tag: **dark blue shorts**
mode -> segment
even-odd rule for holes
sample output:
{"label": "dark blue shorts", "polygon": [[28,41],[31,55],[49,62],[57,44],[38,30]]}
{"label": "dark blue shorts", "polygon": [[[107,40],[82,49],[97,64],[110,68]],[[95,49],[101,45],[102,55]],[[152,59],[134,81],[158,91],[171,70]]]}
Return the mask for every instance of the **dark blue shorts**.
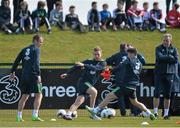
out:
{"label": "dark blue shorts", "polygon": [[42,93],[42,84],[39,84],[37,81],[37,77],[35,76],[30,76],[28,77],[22,77],[20,87],[22,95],[23,94],[40,93]]}
{"label": "dark blue shorts", "polygon": [[173,84],[174,74],[155,74],[154,83],[155,86],[154,97],[159,98],[161,93],[163,94],[164,98],[169,99],[171,95],[172,86]]}

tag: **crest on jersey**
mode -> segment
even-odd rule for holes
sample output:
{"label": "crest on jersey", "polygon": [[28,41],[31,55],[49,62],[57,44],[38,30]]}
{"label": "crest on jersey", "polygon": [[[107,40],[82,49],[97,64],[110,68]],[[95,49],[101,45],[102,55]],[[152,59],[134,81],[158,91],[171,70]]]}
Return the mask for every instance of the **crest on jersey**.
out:
{"label": "crest on jersey", "polygon": [[0,79],[0,101],[1,101],[6,104],[13,104],[17,102],[20,98],[21,96],[21,92],[19,88],[18,89],[19,80],[17,76],[14,77],[16,78],[12,81],[9,80],[9,75],[7,75],[1,78]]}

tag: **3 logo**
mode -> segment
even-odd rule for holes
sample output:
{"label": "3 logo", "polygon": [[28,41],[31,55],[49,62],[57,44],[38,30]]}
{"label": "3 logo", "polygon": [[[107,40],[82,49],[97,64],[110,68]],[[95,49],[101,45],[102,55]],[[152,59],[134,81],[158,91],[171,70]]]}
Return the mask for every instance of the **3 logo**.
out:
{"label": "3 logo", "polygon": [[3,77],[0,80],[0,101],[1,101],[6,104],[13,104],[17,102],[20,98],[21,96],[21,92],[19,88],[18,87],[19,81],[18,77],[14,77],[16,78],[12,81],[9,80],[9,75],[7,75]]}

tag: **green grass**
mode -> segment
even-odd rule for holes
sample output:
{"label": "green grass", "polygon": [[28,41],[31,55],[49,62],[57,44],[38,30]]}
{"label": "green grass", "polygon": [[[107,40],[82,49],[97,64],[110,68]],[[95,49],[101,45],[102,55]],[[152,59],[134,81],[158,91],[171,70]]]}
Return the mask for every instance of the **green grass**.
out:
{"label": "green grass", "polygon": [[149,124],[148,128],[149,127],[180,127],[180,124],[176,124],[177,121],[180,121],[180,117],[171,117],[171,119],[169,120],[164,120],[161,118],[157,120],[153,121],[147,118],[137,117],[120,117],[119,115],[119,111],[117,111],[117,116],[113,119],[104,119],[100,121],[96,121],[92,120],[88,117],[88,113],[84,110],[79,110],[78,113],[78,118],[72,121],[68,121],[61,119],[57,119],[57,121],[55,122],[50,121],[50,119],[55,118],[56,120],[56,114],[57,110],[41,110],[40,113],[41,117],[46,121],[42,122],[32,122],[31,119],[31,111],[29,110],[25,110],[24,112],[24,116],[25,122],[16,122],[15,119],[16,111],[14,110],[0,110],[0,127],[127,127],[125,126],[132,127],[142,127],[141,124],[144,121],[148,122]]}
{"label": "green grass", "polygon": [[[138,48],[139,52],[143,54],[146,58],[148,63],[154,63],[154,56],[155,48],[158,44],[162,42],[162,38],[163,34],[156,31],[154,32],[139,32],[127,31],[111,32],[113,31],[105,32],[99,32],[101,33],[92,32],[85,34],[81,34],[76,32],[68,31],[61,31],[54,27],[51,35],[47,35],[45,29],[41,32],[44,37],[45,43],[44,41],[44,46],[42,46],[41,62],[59,62],[59,63],[63,62],[65,63],[78,61],[90,58],[92,57],[91,53],[93,48],[98,45],[98,46],[102,47],[104,56],[102,57],[105,58],[111,55],[119,50],[119,42],[126,42],[131,44]],[[13,62],[19,51],[24,47],[30,44],[32,39],[32,35],[8,35],[0,34],[0,62]],[[167,31],[173,35],[173,43],[180,51],[180,29],[172,29]]]}

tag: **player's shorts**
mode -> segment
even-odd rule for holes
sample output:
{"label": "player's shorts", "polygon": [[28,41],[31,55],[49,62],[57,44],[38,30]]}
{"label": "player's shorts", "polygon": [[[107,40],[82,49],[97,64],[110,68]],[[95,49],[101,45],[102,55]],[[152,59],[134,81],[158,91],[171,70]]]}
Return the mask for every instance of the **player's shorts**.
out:
{"label": "player's shorts", "polygon": [[20,86],[22,95],[23,94],[39,93],[42,93],[42,84],[37,82],[38,78],[35,76],[31,76],[29,77],[25,77],[21,79],[21,83]]}
{"label": "player's shorts", "polygon": [[112,91],[118,98],[122,96],[126,96],[132,99],[136,99],[137,98],[136,93],[136,89],[129,88],[123,87],[117,87]]}
{"label": "player's shorts", "polygon": [[87,96],[87,90],[92,87],[94,86],[92,85],[88,82],[85,82],[81,80],[79,80],[77,90],[78,94],[83,96]]}
{"label": "player's shorts", "polygon": [[154,84],[155,84],[154,97],[159,98],[161,93],[163,94],[164,98],[169,99],[171,95],[172,88],[174,76],[173,74],[164,74],[160,75],[155,75]]}

